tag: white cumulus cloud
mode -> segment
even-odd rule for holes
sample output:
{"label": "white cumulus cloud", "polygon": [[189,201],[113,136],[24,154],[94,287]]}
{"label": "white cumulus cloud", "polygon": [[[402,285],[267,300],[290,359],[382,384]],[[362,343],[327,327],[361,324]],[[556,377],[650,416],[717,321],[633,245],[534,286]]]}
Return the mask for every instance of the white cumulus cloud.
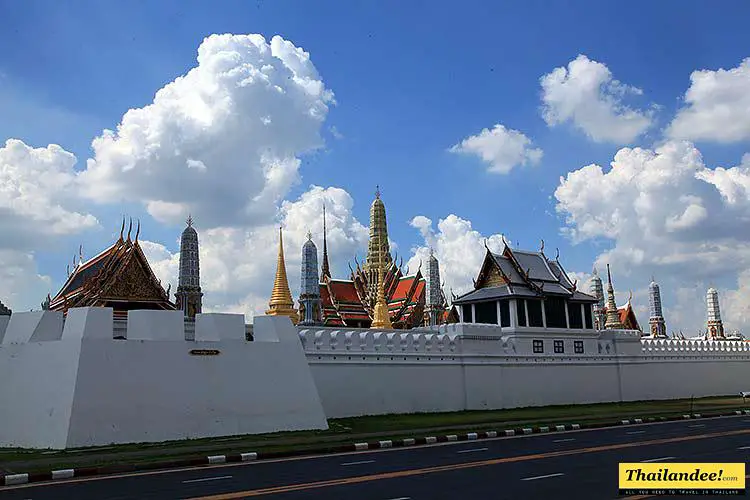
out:
{"label": "white cumulus cloud", "polygon": [[452,214],[438,221],[437,230],[433,227],[433,222],[425,216],[417,216],[412,219],[411,225],[419,230],[426,243],[412,249],[413,255],[408,262],[409,272],[415,272],[421,263],[426,263],[431,247],[439,262],[440,268],[441,280],[445,282],[444,292],[449,299],[451,290],[457,295],[470,291],[486,252],[485,241],[492,251],[499,252],[503,249],[502,234],[494,234],[486,237],[473,228],[470,221]]}
{"label": "white cumulus cloud", "polygon": [[534,165],[539,163],[543,155],[542,149],[532,147],[532,141],[525,135],[517,130],[509,129],[500,124],[496,124],[492,130],[485,128],[479,134],[471,136],[450,148],[450,152],[475,155],[487,164],[488,171],[493,173],[504,174],[508,173],[516,166]]}
{"label": "white cumulus cloud", "polygon": [[76,157],[59,146],[53,144],[43,148],[34,148],[17,139],[9,139],[0,150],[0,234],[4,235],[0,243],[0,248],[32,248],[49,236],[73,234],[99,226],[97,219],[86,211],[76,196],[76,175],[74,169]]}
{"label": "white cumulus cloud", "polygon": [[128,201],[143,203],[152,216],[162,222],[174,223],[183,219],[189,211],[200,215],[207,228],[262,223],[275,215],[276,207],[299,178],[300,156],[323,145],[320,132],[329,108],[334,102],[332,92],[326,88],[307,52],[278,36],[268,41],[260,35],[224,35],[207,36],[198,49],[197,65],[158,91],[150,105],[126,112],[115,130],[106,130],[93,141],[94,158],[90,159],[80,181],[86,195],[99,202]]}
{"label": "white cumulus cloud", "polygon": [[[599,255],[596,262],[600,269],[610,262],[619,285],[618,300],[624,302],[627,288],[632,288],[637,296],[643,294],[652,274],[661,282],[662,295],[669,306],[669,322],[694,334],[705,322],[705,291],[711,284],[721,283],[720,292],[730,294],[739,274],[750,268],[750,207],[746,186],[750,186],[750,169],[743,165],[727,169],[706,167],[700,152],[691,142],[669,141],[654,149],[624,148],[617,152],[608,171],[597,165],[590,165],[571,172],[561,179],[555,194],[558,212],[566,218],[565,232],[575,241],[603,240],[611,242],[611,248]],[[750,326],[750,322],[737,314],[731,317],[737,327]],[[736,299],[730,307],[734,310],[742,310]]]}
{"label": "white cumulus cloud", "polygon": [[706,70],[695,71],[690,75],[691,84],[684,96],[685,106],[679,111],[667,130],[667,134],[671,137],[681,139],[716,141],[722,143],[742,141],[750,139],[750,58],[746,58],[739,66],[730,69]]}
{"label": "white cumulus cloud", "polygon": [[643,90],[622,83],[614,78],[606,64],[591,60],[586,55],[580,55],[565,67],[559,67],[540,78],[542,90],[542,110],[543,118],[550,127],[569,122],[582,131],[593,141],[623,144],[630,143],[652,126],[654,119],[653,110],[634,109],[625,104],[625,98],[629,95],[641,95]]}

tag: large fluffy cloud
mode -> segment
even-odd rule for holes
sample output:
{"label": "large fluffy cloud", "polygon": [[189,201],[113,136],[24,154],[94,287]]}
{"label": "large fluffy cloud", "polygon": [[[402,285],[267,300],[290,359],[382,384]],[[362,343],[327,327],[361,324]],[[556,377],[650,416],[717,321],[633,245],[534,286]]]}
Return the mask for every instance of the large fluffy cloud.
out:
{"label": "large fluffy cloud", "polygon": [[485,242],[490,249],[497,252],[501,251],[503,247],[502,234],[494,234],[486,237],[472,227],[471,222],[452,214],[438,221],[436,230],[431,220],[424,216],[417,216],[412,219],[411,225],[419,231],[425,243],[412,249],[413,255],[408,263],[409,270],[414,273],[421,263],[426,263],[431,248],[440,263],[441,280],[445,282],[445,292],[449,299],[451,290],[457,295],[470,291],[473,286],[472,281],[476,276],[481,265],[486,251]]}
{"label": "large fluffy cloud", "polygon": [[[221,227],[200,231],[200,220],[195,221],[199,231],[201,266],[201,280],[207,310],[243,312],[249,317],[262,313],[267,308],[276,269],[279,227],[283,228],[284,247],[287,273],[292,294],[296,299],[300,286],[301,249],[309,230],[318,248],[319,266],[322,261],[322,236],[323,232],[322,209],[325,202],[329,258],[335,277],[347,274],[347,262],[351,261],[356,253],[365,250],[369,231],[352,216],[353,200],[345,190],[333,187],[326,188],[312,186],[296,200],[283,202],[280,208],[278,224],[268,223],[251,228]],[[172,291],[176,290],[179,254],[172,254],[162,243],[144,242],[143,247],[156,273],[164,283],[172,283]]]}
{"label": "large fluffy cloud", "polygon": [[153,217],[164,222],[177,222],[190,211],[200,215],[205,226],[215,227],[262,223],[275,215],[276,206],[298,180],[299,156],[321,146],[320,130],[334,97],[319,76],[307,53],[277,35],[267,42],[261,35],[224,35],[208,36],[198,48],[197,66],[157,92],[151,104],[125,113],[116,131],[107,130],[93,141],[94,155],[80,179],[86,195],[100,203],[124,200],[142,202]]}
{"label": "large fluffy cloud", "polygon": [[[662,279],[662,294],[674,307],[669,311],[675,326],[692,332],[705,322],[705,289],[712,284],[721,284],[720,291],[735,283],[737,274],[750,267],[750,208],[746,186],[750,185],[750,170],[746,164],[728,169],[706,167],[698,149],[690,142],[670,141],[654,149],[626,148],[618,151],[608,172],[598,165],[590,165],[569,173],[560,183],[555,193],[557,209],[566,219],[566,232],[576,241],[605,239],[613,242],[612,248],[599,256],[597,264],[611,263],[623,289],[643,290],[653,274]],[[736,313],[732,318],[738,328],[750,323]],[[733,304],[732,309],[742,308]]]}
{"label": "large fluffy cloud", "polygon": [[510,172],[515,166],[535,165],[541,160],[543,153],[541,149],[532,147],[532,141],[522,133],[516,130],[509,129],[500,124],[496,124],[492,130],[485,128],[479,134],[471,136],[450,148],[450,152],[476,155],[486,163],[488,172],[503,174]]}
{"label": "large fluffy cloud", "polygon": [[45,295],[50,292],[50,278],[39,274],[33,250],[49,248],[56,238],[78,233],[98,226],[98,220],[87,211],[76,197],[74,168],[76,157],[56,144],[41,148],[33,148],[19,140],[9,139],[0,150],[0,236],[0,300],[13,309],[37,307]]}
{"label": "large fluffy cloud", "polygon": [[728,69],[694,71],[690,76],[691,84],[684,96],[685,107],[681,109],[667,130],[668,135],[674,138],[697,140],[706,140],[726,143],[750,139],[750,58],[746,58],[737,68]]}
{"label": "large fluffy cloud", "polygon": [[9,139],[0,150],[0,234],[4,235],[0,244],[0,248],[29,249],[53,235],[65,235],[96,227],[99,223],[94,216],[86,212],[76,198],[74,166],[76,162],[75,156],[57,145],[50,145],[45,148],[34,148],[14,139]]}
{"label": "large fluffy cloud", "polygon": [[642,91],[635,87],[624,84],[614,79],[612,73],[606,65],[589,59],[584,55],[580,55],[565,67],[559,67],[540,78],[542,90],[543,117],[549,126],[570,122],[585,133],[589,138],[596,142],[630,143],[647,130],[653,123],[653,110],[639,110],[627,106],[624,101],[627,95],[641,95]]}

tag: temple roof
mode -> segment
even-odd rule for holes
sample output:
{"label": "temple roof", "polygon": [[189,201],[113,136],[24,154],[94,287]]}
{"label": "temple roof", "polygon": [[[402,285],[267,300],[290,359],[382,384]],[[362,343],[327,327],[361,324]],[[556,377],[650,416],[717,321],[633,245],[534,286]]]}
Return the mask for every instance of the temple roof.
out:
{"label": "temple roof", "polygon": [[595,303],[598,299],[577,290],[577,284],[571,281],[558,259],[551,260],[545,256],[543,252],[536,252],[513,250],[507,245],[501,254],[492,252],[488,249],[473,290],[457,298],[454,304],[494,300],[505,297],[542,297],[555,294],[572,300]]}
{"label": "temple roof", "polygon": [[130,303],[142,305],[149,304],[152,308],[172,310],[176,307],[169,301],[169,297],[154,274],[138,242],[138,232],[135,241],[131,241],[129,233],[126,241],[121,236],[114,244],[84,263],[79,262],[70,274],[60,290],[50,302],[50,309],[64,311],[72,307],[102,306],[114,303],[123,304]]}

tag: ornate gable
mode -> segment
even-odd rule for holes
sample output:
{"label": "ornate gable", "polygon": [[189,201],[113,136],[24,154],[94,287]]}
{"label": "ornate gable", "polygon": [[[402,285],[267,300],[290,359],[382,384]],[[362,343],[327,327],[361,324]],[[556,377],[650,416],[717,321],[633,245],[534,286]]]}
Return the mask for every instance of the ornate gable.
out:
{"label": "ornate gable", "polygon": [[478,276],[475,282],[475,289],[477,289],[504,285],[508,283],[508,279],[507,278],[497,264],[490,251],[488,249]]}
{"label": "ornate gable", "polygon": [[152,280],[140,259],[134,254],[123,267],[123,268],[113,275],[103,287],[100,297],[111,299],[158,301],[164,300],[164,292],[160,285]]}

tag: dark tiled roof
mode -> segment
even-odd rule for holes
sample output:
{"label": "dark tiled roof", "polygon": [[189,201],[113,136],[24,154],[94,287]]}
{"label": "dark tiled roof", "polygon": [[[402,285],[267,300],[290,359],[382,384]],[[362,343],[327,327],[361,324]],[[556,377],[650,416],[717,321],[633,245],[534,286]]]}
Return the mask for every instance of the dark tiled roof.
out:
{"label": "dark tiled roof", "polygon": [[527,271],[530,279],[535,280],[558,282],[558,277],[553,274],[547,266],[545,257],[542,254],[515,250],[514,249],[513,254],[521,267],[525,271]]}

